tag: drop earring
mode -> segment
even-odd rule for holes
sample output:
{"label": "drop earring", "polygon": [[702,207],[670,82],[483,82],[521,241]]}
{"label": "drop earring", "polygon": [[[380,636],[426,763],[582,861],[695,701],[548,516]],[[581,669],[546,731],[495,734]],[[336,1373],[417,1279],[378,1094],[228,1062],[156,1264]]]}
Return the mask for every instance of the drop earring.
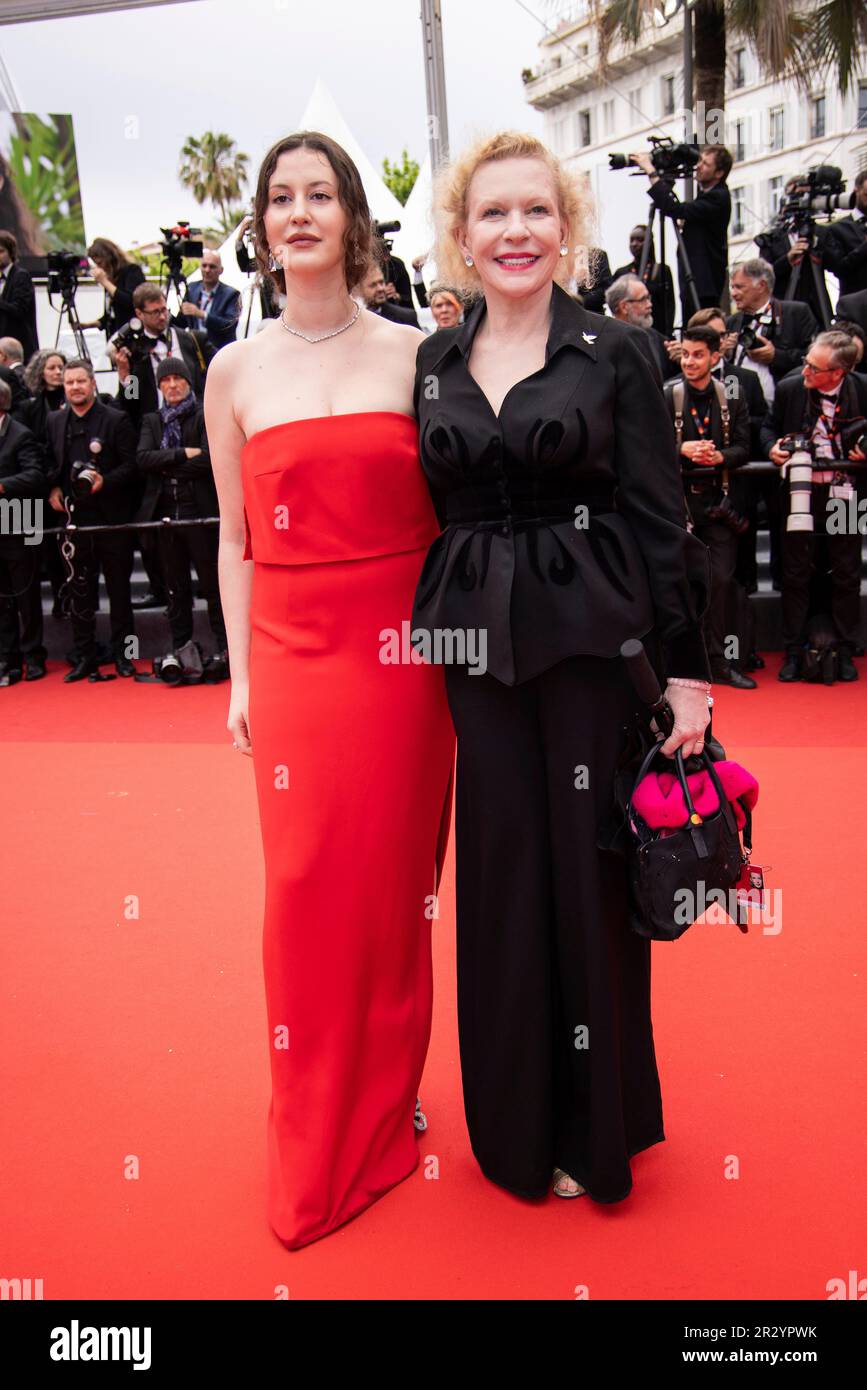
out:
{"label": "drop earring", "polygon": [[474,261],[471,255],[465,255],[465,263],[467,267],[471,267],[474,265]]}
{"label": "drop earring", "polygon": [[268,270],[272,273],[281,268],[280,264],[274,256],[273,252],[269,250]]}
{"label": "drop earring", "polygon": [[568,245],[562,244],[560,249],[560,253],[561,257],[565,257],[568,255],[569,251]]}

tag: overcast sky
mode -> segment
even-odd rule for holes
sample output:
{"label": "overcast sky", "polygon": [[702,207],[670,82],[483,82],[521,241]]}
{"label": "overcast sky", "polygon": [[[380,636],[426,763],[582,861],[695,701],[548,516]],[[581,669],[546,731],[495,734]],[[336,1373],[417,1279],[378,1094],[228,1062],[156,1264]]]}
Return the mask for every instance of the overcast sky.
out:
{"label": "overcast sky", "polygon": [[[397,159],[404,144],[420,163],[427,155],[425,88],[418,0],[199,0],[149,9],[1,27],[2,54],[24,111],[73,113],[87,238],[103,234],[123,244],[157,238],[159,226],[183,217],[200,226],[210,219],[176,180],[179,151],[186,137],[209,129],[227,132],[250,157],[251,185],[263,154],[274,140],[296,128],[318,76],[326,83],[365,152],[379,170],[383,156]],[[513,125],[542,134],[541,117],[524,102],[521,69],[536,65],[538,41],[551,14],[542,0],[526,0],[537,21],[515,0],[442,0],[450,133],[453,150],[478,133]],[[128,139],[132,117],[138,122],[138,138]]]}

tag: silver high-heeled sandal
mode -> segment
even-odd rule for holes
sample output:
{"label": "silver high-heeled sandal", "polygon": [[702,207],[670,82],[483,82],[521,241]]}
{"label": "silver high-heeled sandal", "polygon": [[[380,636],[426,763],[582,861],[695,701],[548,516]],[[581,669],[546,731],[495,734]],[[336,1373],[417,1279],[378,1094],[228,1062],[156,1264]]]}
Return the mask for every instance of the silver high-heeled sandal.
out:
{"label": "silver high-heeled sandal", "polygon": [[[553,1193],[562,1198],[573,1198],[585,1194],[586,1190],[570,1175],[560,1168],[555,1168],[553,1175]],[[576,1190],[572,1191],[565,1187],[564,1183],[575,1183]]]}

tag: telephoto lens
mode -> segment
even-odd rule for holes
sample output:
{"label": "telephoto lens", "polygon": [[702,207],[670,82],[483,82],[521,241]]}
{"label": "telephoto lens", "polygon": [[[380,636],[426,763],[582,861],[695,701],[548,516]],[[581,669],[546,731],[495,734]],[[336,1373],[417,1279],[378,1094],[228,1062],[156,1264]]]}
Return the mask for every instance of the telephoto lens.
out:
{"label": "telephoto lens", "polygon": [[784,475],[789,481],[790,507],[786,522],[786,530],[792,532],[811,532],[815,529],[812,508],[812,482],[813,464],[809,441],[802,435],[791,435],[784,438],[780,446],[790,454],[789,462],[784,466]]}

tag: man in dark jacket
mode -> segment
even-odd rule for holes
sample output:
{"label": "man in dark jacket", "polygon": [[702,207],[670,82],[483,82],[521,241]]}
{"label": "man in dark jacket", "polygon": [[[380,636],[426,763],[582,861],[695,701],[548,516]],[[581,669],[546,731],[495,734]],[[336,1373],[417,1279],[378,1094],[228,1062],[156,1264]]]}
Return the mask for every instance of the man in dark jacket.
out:
{"label": "man in dark jacket", "polygon": [[[754,238],[760,257],[772,265],[775,275],[775,292],[778,299],[784,300],[790,297],[788,293],[792,278],[798,266],[796,290],[793,298],[808,305],[818,326],[826,322],[812,266],[816,264],[820,284],[824,290],[822,297],[825,309],[829,307],[824,275],[825,271],[824,259],[829,229],[827,225],[814,222],[812,240],[791,230],[788,222],[777,217],[767,230],[760,233]],[[802,176],[793,176],[786,181],[785,197],[807,194],[809,188]]]}
{"label": "man in dark jacket", "polygon": [[636,275],[628,274],[617,278],[605,291],[605,302],[612,316],[641,330],[648,347],[650,357],[660,384],[678,374],[679,368],[666,351],[665,338],[653,325],[652,304],[651,294],[643,280]]}
{"label": "man in dark jacket", "polygon": [[867,289],[867,169],[862,169],[854,179],[854,205],[852,213],[830,225],[825,248],[825,266],[837,276],[840,296],[849,296]]}
{"label": "man in dark jacket", "polygon": [[[666,400],[674,421],[681,465],[689,470],[684,482],[687,508],[696,536],[708,547],[711,557],[711,590],[709,606],[704,617],[704,632],[713,680],[742,689],[754,689],[757,683],[731,663],[738,656],[726,650],[726,619],[730,585],[734,575],[737,552],[737,533],[715,514],[723,499],[723,469],[734,471],[749,461],[749,420],[745,401],[738,392],[729,398],[723,385],[711,375],[720,358],[720,335],[712,329],[701,326],[684,331],[681,359],[682,378],[665,385]],[[707,477],[689,476],[702,467],[708,469]]]}
{"label": "man in dark jacket", "polygon": [[47,469],[43,451],[31,431],[10,417],[11,392],[7,383],[0,381],[0,686],[8,686],[21,678],[25,661],[27,681],[45,676],[46,649],[43,640],[43,618],[39,577],[41,554],[39,534],[46,523],[44,501],[47,484]]}
{"label": "man in dark jacket", "polygon": [[417,316],[414,310],[389,301],[382,267],[374,261],[369,267],[365,277],[358,284],[356,293],[362,297],[368,310],[394,322],[420,328]]}
{"label": "man in dark jacket", "polygon": [[[732,272],[730,284],[736,311],[727,321],[727,328],[739,338],[733,357],[734,364],[757,373],[768,409],[772,405],[776,383],[783,377],[799,367],[818,326],[809,307],[798,301],[780,301],[774,297],[775,277],[773,267],[760,257],[739,264]],[[746,334],[757,335],[754,346],[743,340]]]}
{"label": "man in dark jacket", "polygon": [[38,342],[34,286],[30,274],[22,267],[17,264],[17,241],[14,235],[6,230],[0,230],[0,335],[15,337],[21,343],[25,364],[38,348]]}
{"label": "man in dark jacket", "polygon": [[695,170],[698,193],[692,201],[680,202],[670,183],[658,176],[648,151],[633,152],[632,161],[649,175],[649,195],[662,214],[681,222],[683,245],[691,267],[697,304],[690,293],[678,251],[682,312],[682,322],[686,323],[695,309],[719,304],[725,285],[728,255],[727,234],[731,211],[731,200],[726,181],[733,163],[731,154],[724,146],[705,145]]}
{"label": "man in dark jacket", "polygon": [[[98,400],[92,365],[83,359],[73,359],[65,364],[64,378],[67,406],[48,415],[47,428],[53,463],[49,504],[61,518],[66,511],[77,525],[114,524],[132,521],[136,476],[136,433],[128,416]],[[98,672],[95,626],[99,600],[98,583],[101,565],[110,604],[111,642],[117,674],[135,676],[130,654],[136,650],[130,584],[133,556],[131,531],[72,533],[74,549],[70,612],[75,642],[73,668],[63,679],[69,683]]]}
{"label": "man in dark jacket", "polygon": [[[219,515],[219,505],[210,462],[203,407],[192,393],[190,371],[182,359],[168,357],[157,368],[157,381],[163,400],[159,411],[145,415],[138,446],[137,465],[146,478],[144,497],[135,521],[151,521],[161,517],[184,521]],[[211,526],[166,527],[158,533],[173,646],[177,652],[193,638],[193,598],[190,562],[195,564],[197,577],[206,598],[210,624],[217,649],[210,666],[222,665],[228,674],[227,639],[220,598],[217,564],[218,552],[218,528]]]}
{"label": "man in dark jacket", "polygon": [[220,278],[223,268],[218,252],[205,248],[201,260],[201,279],[188,285],[185,299],[180,308],[180,315],[176,321],[181,327],[196,327],[204,331],[214,348],[218,349],[236,340],[237,326],[241,310],[241,297],[239,291],[228,285],[222,283]]}
{"label": "man in dark jacket", "polygon": [[[670,268],[657,261],[654,241],[651,234],[649,255],[642,278],[651,296],[654,327],[666,338],[670,338],[674,323],[675,311],[675,299],[673,279]],[[629,233],[629,247],[632,258],[631,262],[614,270],[613,277],[615,281],[623,275],[638,275],[647,229],[646,224],[636,224]]]}
{"label": "man in dark jacket", "polygon": [[853,294],[840,296],[837,303],[835,314],[835,320],[848,320],[857,323],[867,335],[867,288]]}
{"label": "man in dark jacket", "polygon": [[[831,583],[831,615],[837,632],[840,679],[851,682],[859,677],[851,657],[860,640],[861,537],[856,527],[842,530],[831,524],[833,504],[855,500],[855,478],[841,466],[846,458],[862,456],[850,447],[855,435],[867,426],[867,380],[853,373],[858,351],[851,336],[832,330],[819,334],[811,344],[800,376],[792,376],[780,383],[761,434],[767,458],[781,467],[789,462],[790,452],[781,444],[786,435],[803,434],[811,441],[814,456],[809,500],[814,529],[782,530],[783,572],[782,601],[783,639],[787,656],[778,678],[786,683],[800,678],[810,599],[810,587],[816,531],[821,534],[827,546]],[[784,509],[788,516],[793,500],[788,495]]]}
{"label": "man in dark jacket", "polygon": [[128,329],[121,330],[120,340],[116,337],[107,344],[109,355],[117,369],[119,384],[116,399],[117,408],[126,412],[138,430],[144,415],[158,409],[160,402],[155,373],[159,362],[166,356],[180,357],[187,363],[196,395],[202,399],[207,365],[215,350],[207,341],[204,334],[170,325],[168,308],[164,292],[157,285],[146,283],[137,287],[133,294],[134,309],[144,328],[140,340],[132,341],[127,337]]}

